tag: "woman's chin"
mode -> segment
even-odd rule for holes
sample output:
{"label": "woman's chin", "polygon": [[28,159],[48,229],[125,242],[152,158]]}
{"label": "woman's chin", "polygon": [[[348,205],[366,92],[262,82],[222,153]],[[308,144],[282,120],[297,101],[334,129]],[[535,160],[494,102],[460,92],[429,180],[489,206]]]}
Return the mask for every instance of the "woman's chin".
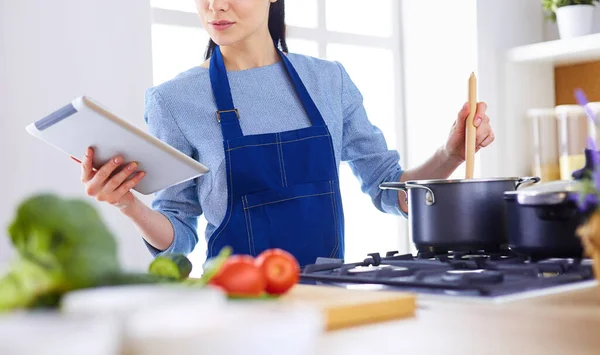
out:
{"label": "woman's chin", "polygon": [[211,36],[212,40],[218,45],[222,47],[231,45],[239,41],[239,36],[236,36],[232,34],[218,33],[212,33]]}

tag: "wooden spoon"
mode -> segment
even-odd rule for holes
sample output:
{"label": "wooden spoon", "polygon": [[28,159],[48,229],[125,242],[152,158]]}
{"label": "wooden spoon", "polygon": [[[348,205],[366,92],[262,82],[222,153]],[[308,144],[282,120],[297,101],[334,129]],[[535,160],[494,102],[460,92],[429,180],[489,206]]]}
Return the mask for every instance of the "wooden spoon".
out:
{"label": "wooden spoon", "polygon": [[477,85],[475,74],[471,73],[469,80],[469,91],[468,89],[470,111],[466,121],[466,139],[465,144],[466,174],[465,179],[472,179],[474,174],[474,166],[476,138],[476,127],[473,125],[477,107],[477,99],[476,95]]}

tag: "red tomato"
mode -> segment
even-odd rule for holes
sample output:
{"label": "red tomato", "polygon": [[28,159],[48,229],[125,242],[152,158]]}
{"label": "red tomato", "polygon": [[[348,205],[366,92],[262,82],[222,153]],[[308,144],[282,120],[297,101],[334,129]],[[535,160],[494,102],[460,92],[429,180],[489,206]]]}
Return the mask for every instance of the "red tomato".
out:
{"label": "red tomato", "polygon": [[286,251],[279,249],[268,249],[259,254],[255,261],[256,263],[261,269],[266,278],[266,291],[270,294],[282,294],[287,291],[299,281],[300,273],[300,267],[295,257]]}
{"label": "red tomato", "polygon": [[259,267],[254,263],[254,259],[250,256],[246,255],[234,255],[229,257],[217,273],[213,277],[209,283],[223,288],[229,295],[244,296],[259,296],[264,293],[266,284],[265,277]]}

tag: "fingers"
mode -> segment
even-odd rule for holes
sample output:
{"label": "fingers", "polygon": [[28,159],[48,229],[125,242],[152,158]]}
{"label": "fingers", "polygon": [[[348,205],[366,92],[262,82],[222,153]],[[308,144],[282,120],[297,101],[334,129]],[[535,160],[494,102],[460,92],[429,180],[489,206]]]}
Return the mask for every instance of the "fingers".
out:
{"label": "fingers", "polygon": [[492,143],[494,141],[495,137],[494,133],[493,132],[489,132],[491,133],[477,146],[482,147],[486,147]]}
{"label": "fingers", "polygon": [[93,165],[93,157],[94,153],[92,148],[88,148],[86,151],[83,161],[81,163],[81,180],[84,184],[85,183],[89,182],[92,178],[94,174],[93,168],[92,163]]}
{"label": "fingers", "polygon": [[487,146],[492,143],[495,138],[495,136],[490,124],[490,119],[486,114],[481,121],[480,125],[477,129],[476,138],[476,147],[478,148]]}
{"label": "fingers", "polygon": [[128,177],[134,173],[137,168],[137,162],[132,162],[127,165],[120,171],[116,174],[105,183],[100,193],[104,195],[109,195],[115,191]]}
{"label": "fingers", "polygon": [[[458,114],[456,122],[457,129],[461,130],[465,129],[466,125],[466,120],[470,113],[470,107],[469,102],[466,102],[461,109]],[[486,115],[487,108],[487,104],[484,102],[478,102],[476,106],[476,111],[474,119],[474,123],[475,127],[479,127],[482,123],[483,119]]]}
{"label": "fingers", "polygon": [[470,111],[470,107],[468,102],[466,102],[461,109],[458,114],[457,120],[455,121],[455,125],[458,130],[460,131],[464,131],[465,127],[466,120],[468,116]]}
{"label": "fingers", "polygon": [[99,170],[95,172],[93,177],[88,182],[87,186],[86,191],[88,195],[93,196],[97,195],[102,189],[105,183],[109,178],[114,171],[123,163],[123,159],[121,156],[117,156],[112,159],[103,165]]}
{"label": "fingers", "polygon": [[143,178],[145,176],[145,172],[141,171],[135,174],[135,176],[120,185],[117,189],[107,196],[105,200],[112,205],[116,205],[120,201],[123,196],[137,185]]}
{"label": "fingers", "polygon": [[479,145],[492,131],[490,124],[490,120],[488,116],[484,116],[476,130],[476,144]]}
{"label": "fingers", "polygon": [[[474,119],[474,123],[475,127],[479,127],[482,123],[484,119],[485,117],[486,119],[487,104],[484,102],[479,102],[477,105],[477,109],[476,114]],[[489,122],[489,117],[488,120]]]}

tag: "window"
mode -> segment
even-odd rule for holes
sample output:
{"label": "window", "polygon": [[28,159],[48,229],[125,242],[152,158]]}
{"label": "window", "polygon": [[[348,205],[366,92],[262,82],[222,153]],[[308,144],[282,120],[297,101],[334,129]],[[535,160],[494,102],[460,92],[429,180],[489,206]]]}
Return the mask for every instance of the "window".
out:
{"label": "window", "polygon": [[[383,131],[390,149],[404,150],[400,147],[401,127],[401,109],[399,51],[400,40],[398,27],[394,20],[399,12],[398,0],[371,0],[367,6],[362,0],[286,0],[286,22],[288,26],[288,45],[289,51],[341,62],[363,95],[365,107],[371,121]],[[197,17],[193,0],[152,0],[154,18],[153,27],[154,83],[158,84],[203,61],[202,57],[208,38]],[[406,234],[406,222],[402,217],[384,214],[374,207],[369,197],[361,191],[359,183],[347,164],[343,163],[340,169],[340,176],[346,226],[346,258],[349,262],[362,260],[367,253],[394,250],[409,252]],[[197,264],[204,260],[206,245],[200,242],[191,257]],[[378,9],[376,17],[364,16],[364,6]],[[199,235],[203,236],[205,223],[202,219],[199,223]]]}

